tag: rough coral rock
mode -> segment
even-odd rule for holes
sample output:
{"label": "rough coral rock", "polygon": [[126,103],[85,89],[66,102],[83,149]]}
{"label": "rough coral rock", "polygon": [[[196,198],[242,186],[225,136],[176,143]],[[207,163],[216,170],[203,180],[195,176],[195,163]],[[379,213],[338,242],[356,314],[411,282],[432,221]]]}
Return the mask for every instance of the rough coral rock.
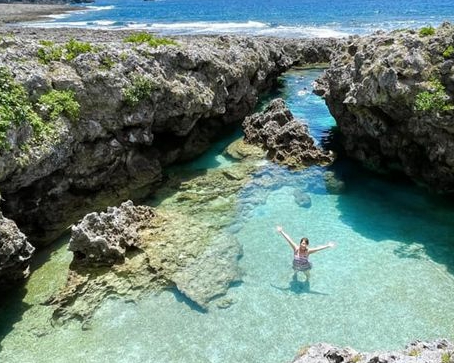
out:
{"label": "rough coral rock", "polygon": [[316,92],[324,97],[332,115],[336,120],[342,135],[342,143],[349,156],[359,160],[372,169],[379,170],[399,169],[419,183],[424,183],[435,190],[447,192],[454,192],[454,109],[454,57],[448,50],[453,44],[454,26],[446,23],[435,30],[434,35],[425,35],[413,30],[401,30],[388,33],[378,32],[365,38],[351,37],[348,42],[334,57],[329,68],[316,85]]}
{"label": "rough coral rock", "polygon": [[109,207],[106,212],[87,214],[80,223],[72,227],[71,236],[68,249],[74,253],[74,258],[73,263],[78,264],[86,264],[92,266],[105,265],[109,266],[115,263],[123,263],[127,249],[139,248],[141,243],[140,237],[140,230],[149,225],[151,219],[155,217],[155,213],[151,208],[144,206],[134,206],[132,201],[128,201],[117,207]]}
{"label": "rough coral rock", "polygon": [[21,232],[13,221],[6,218],[0,213],[0,290],[6,288],[28,276],[30,259],[34,251],[34,247],[28,242],[26,236]]}
{"label": "rough coral rock", "polygon": [[[34,108],[41,96],[53,90],[62,91],[71,90],[80,106],[80,116],[74,121],[63,114],[52,123],[56,131],[43,142],[35,143],[30,138],[30,125],[15,126],[8,132],[12,141],[10,150],[2,152],[0,160],[0,187],[4,195],[3,210],[36,244],[45,244],[60,234],[70,224],[92,211],[98,211],[125,200],[142,197],[155,190],[162,177],[162,167],[172,163],[190,159],[207,149],[212,139],[243,120],[255,107],[259,93],[268,89],[275,83],[278,76],[293,65],[327,61],[340,41],[331,39],[321,40],[300,40],[222,36],[216,37],[183,37],[175,39],[179,46],[151,47],[147,44],[127,43],[122,40],[134,32],[128,31],[113,32],[75,29],[55,30],[18,28],[0,29],[0,63],[10,71],[15,81],[24,87]],[[57,58],[46,62],[39,59],[38,54],[67,44],[71,39],[92,44],[92,50],[76,55],[74,59]],[[28,141],[24,148],[18,140]]]}
{"label": "rough coral rock", "polygon": [[334,160],[334,156],[332,152],[326,152],[316,146],[314,140],[309,134],[307,125],[304,124],[295,119],[283,100],[279,98],[272,101],[270,103],[263,112],[255,114],[246,118],[243,123],[243,127],[245,135],[245,141],[251,143],[263,146],[268,152],[268,156],[273,160],[293,167],[308,166],[315,164],[329,164]]}
{"label": "rough coral rock", "polygon": [[358,352],[351,348],[339,348],[325,343],[321,343],[311,346],[302,348],[292,363],[342,363],[340,362],[350,363],[433,363],[437,362],[450,363],[454,361],[454,345],[450,342],[444,339],[440,339],[432,342],[428,342],[416,341],[410,344],[402,351],[378,352],[366,353]]}

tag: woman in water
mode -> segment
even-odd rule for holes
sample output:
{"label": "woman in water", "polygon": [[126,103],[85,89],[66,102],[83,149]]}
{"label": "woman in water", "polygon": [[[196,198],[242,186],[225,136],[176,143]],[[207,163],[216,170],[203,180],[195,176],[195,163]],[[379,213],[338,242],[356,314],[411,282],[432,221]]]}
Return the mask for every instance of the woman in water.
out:
{"label": "woman in water", "polygon": [[297,272],[302,271],[306,277],[306,281],[308,281],[310,277],[310,270],[313,266],[309,260],[309,255],[315,252],[325,249],[330,248],[335,246],[334,242],[330,242],[326,245],[308,249],[309,241],[307,237],[302,237],[299,246],[284,232],[282,226],[277,226],[277,230],[287,241],[293,250],[294,252],[293,266],[294,272],[294,279],[296,279]]}

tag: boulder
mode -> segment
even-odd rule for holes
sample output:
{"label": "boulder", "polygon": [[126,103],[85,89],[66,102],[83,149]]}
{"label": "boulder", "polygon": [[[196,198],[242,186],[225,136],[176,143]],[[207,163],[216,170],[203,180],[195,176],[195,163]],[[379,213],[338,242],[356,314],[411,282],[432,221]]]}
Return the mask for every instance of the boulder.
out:
{"label": "boulder", "polygon": [[253,114],[245,119],[243,123],[243,127],[245,135],[245,141],[250,143],[259,145],[268,151],[268,157],[272,160],[295,168],[308,166],[316,164],[326,165],[334,162],[334,154],[330,151],[327,152],[316,146],[314,140],[309,134],[307,125],[295,119],[283,100],[279,98],[270,102],[270,103],[263,112]]}
{"label": "boulder", "polygon": [[25,235],[21,232],[13,221],[4,217],[0,211],[0,290],[7,288],[27,277],[29,273],[29,267],[30,259],[35,249],[28,241]]}

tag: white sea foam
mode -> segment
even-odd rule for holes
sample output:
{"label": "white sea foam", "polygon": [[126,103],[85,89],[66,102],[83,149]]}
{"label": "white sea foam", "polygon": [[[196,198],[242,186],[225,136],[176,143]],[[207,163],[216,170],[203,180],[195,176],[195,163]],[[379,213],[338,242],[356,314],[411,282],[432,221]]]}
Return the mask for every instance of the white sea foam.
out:
{"label": "white sea foam", "polygon": [[111,5],[107,6],[86,6],[87,11],[97,11],[110,10],[115,8],[115,6],[114,5]]}

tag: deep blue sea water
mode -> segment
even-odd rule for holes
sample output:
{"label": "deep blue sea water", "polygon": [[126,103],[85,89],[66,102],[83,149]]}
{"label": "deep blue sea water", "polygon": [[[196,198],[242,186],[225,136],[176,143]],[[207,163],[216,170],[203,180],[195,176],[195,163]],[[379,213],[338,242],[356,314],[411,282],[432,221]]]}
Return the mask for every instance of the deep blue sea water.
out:
{"label": "deep blue sea water", "polygon": [[454,8],[452,0],[270,0],[157,0],[153,1],[135,0],[98,0],[92,5],[88,6],[88,11],[59,15],[48,18],[40,26],[66,26],[108,28],[137,28],[167,34],[238,33],[299,37],[309,37],[344,36],[348,34],[367,34],[379,29],[415,28],[427,25],[437,25],[444,21],[454,21]]}

